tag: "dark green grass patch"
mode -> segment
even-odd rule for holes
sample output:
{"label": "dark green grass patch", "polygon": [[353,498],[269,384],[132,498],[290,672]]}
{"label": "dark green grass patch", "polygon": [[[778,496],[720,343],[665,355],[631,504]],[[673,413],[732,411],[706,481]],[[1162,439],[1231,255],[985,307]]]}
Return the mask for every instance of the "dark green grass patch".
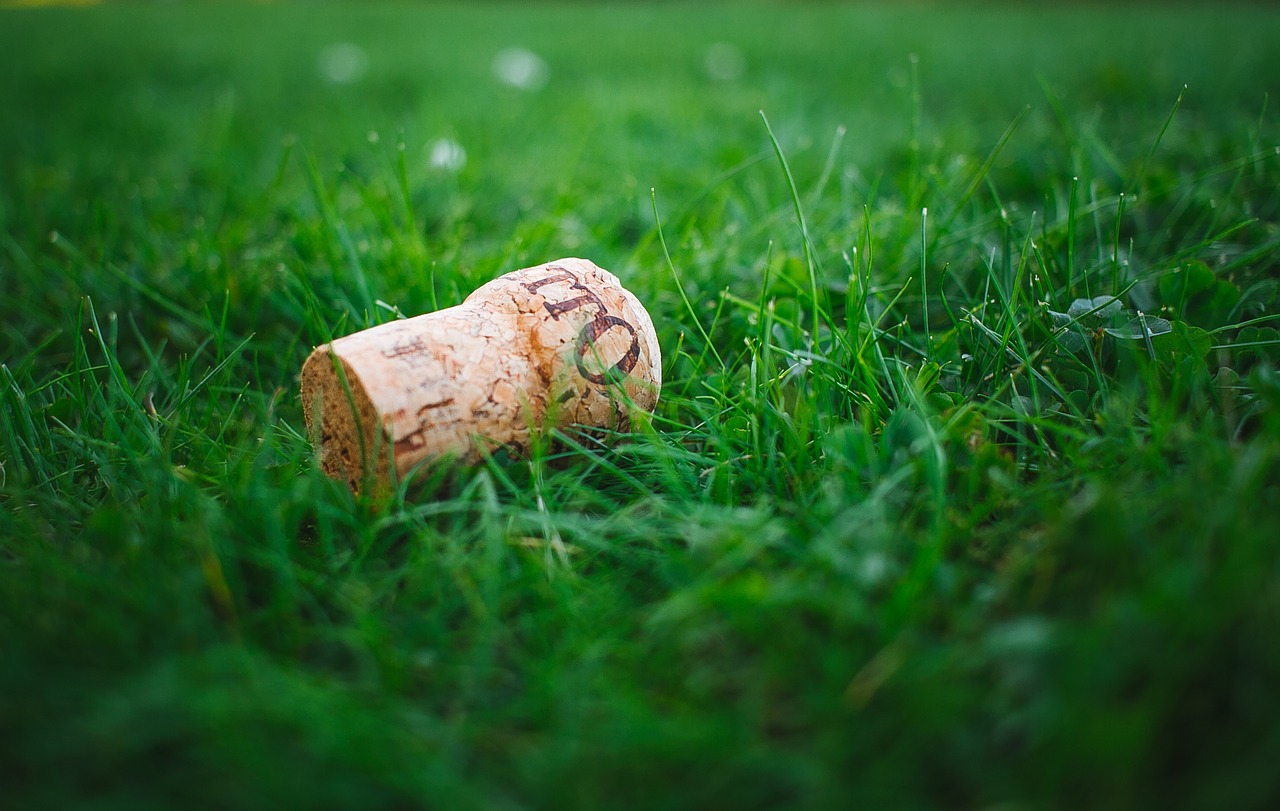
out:
{"label": "dark green grass patch", "polygon": [[[0,786],[14,807],[800,807],[1269,807],[1276,802],[1280,671],[1280,129],[1280,15],[1262,6],[529,5],[129,4],[0,11],[0,630]],[[652,311],[667,373],[659,410],[624,436],[549,435],[525,458],[498,456],[477,467],[426,466],[383,502],[357,498],[319,473],[302,431],[296,374],[311,346],[372,324],[453,304],[498,273],[572,254],[614,269]]]}

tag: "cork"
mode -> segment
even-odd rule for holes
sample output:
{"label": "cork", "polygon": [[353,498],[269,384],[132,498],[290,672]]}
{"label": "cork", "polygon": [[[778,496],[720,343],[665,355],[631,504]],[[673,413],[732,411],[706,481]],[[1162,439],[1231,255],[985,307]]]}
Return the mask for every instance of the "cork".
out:
{"label": "cork", "polygon": [[300,390],[307,429],[323,470],[358,491],[368,482],[386,484],[394,473],[401,478],[425,459],[451,456],[472,463],[500,445],[525,452],[534,433],[552,427],[576,426],[628,430],[633,409],[654,410],[661,389],[661,356],[652,321],[641,303],[609,272],[584,259],[567,258],[505,274],[479,288],[457,306],[373,327],[317,347],[303,364]]}

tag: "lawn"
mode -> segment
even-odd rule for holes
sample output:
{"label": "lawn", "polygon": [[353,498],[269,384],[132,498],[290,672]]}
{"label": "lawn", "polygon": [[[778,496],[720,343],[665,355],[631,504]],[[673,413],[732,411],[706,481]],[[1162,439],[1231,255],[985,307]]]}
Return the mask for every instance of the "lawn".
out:
{"label": "lawn", "polygon": [[[1280,10],[1263,4],[922,3],[418,3],[378,2],[1,4],[0,17],[0,805],[13,808],[1272,808],[1280,796]],[[623,433],[546,432],[527,454],[496,453],[479,464],[429,463],[385,495],[355,495],[319,470],[303,424],[298,372],[313,346],[371,325],[448,306],[500,273],[569,255],[613,270],[653,314],[665,360],[658,410]]]}

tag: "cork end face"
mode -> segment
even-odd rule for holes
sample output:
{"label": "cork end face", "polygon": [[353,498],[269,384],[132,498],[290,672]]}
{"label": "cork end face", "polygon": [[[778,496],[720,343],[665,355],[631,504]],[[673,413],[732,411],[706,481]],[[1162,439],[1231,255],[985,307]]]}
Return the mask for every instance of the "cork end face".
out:
{"label": "cork end face", "polygon": [[388,443],[379,415],[359,377],[346,361],[333,354],[326,344],[313,351],[304,364],[301,373],[301,396],[307,431],[321,468],[327,475],[345,482],[356,493],[368,485],[382,486],[389,482]]}

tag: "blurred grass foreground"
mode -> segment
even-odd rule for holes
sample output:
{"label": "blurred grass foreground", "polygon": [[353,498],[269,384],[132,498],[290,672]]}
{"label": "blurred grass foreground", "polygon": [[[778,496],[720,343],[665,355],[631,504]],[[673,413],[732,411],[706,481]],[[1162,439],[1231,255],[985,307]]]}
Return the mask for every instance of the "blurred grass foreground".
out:
{"label": "blurred grass foreground", "polygon": [[[0,800],[4,808],[1275,808],[1280,800],[1280,127],[1280,11],[1268,4],[849,3],[5,3],[0,8]],[[667,368],[659,411],[616,436],[547,435],[526,457],[498,452],[479,465],[427,464],[386,500],[360,499],[320,474],[302,428],[297,372],[312,346],[367,326],[452,305],[497,273],[575,254],[615,271],[654,314]]]}

